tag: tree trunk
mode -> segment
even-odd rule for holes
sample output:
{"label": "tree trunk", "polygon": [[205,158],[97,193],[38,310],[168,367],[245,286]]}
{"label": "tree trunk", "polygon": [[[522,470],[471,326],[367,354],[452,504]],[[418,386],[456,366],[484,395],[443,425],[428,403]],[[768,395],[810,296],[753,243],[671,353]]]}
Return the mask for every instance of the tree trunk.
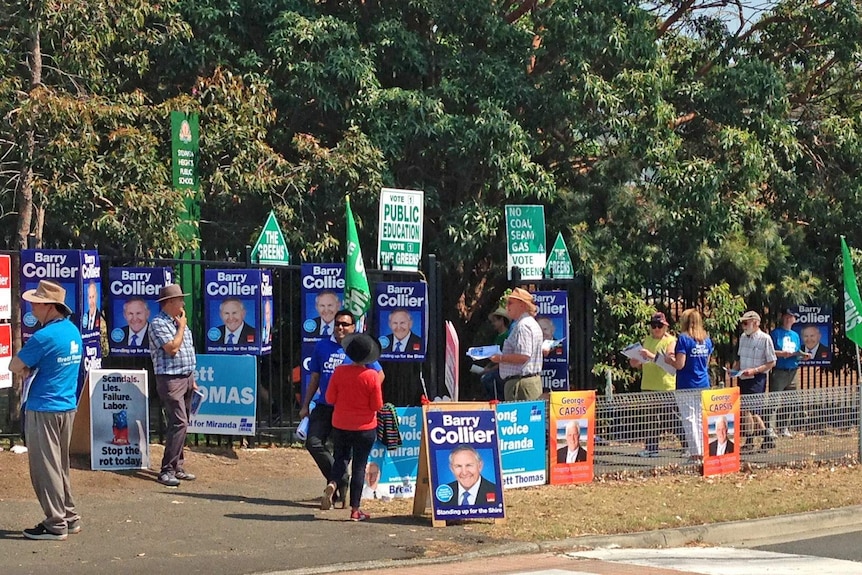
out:
{"label": "tree trunk", "polygon": [[[27,237],[33,230],[36,234],[37,239],[41,245],[43,217],[37,218],[35,229],[33,229],[33,212],[34,208],[33,189],[33,177],[32,160],[34,155],[36,134],[35,129],[30,128],[24,136],[22,146],[19,187],[17,196],[18,210],[19,214],[17,232],[17,241],[19,249],[25,249],[27,245]],[[30,75],[30,87],[31,91],[42,84],[42,60],[40,34],[40,27],[37,17],[33,13],[31,35],[31,49],[28,64]]]}

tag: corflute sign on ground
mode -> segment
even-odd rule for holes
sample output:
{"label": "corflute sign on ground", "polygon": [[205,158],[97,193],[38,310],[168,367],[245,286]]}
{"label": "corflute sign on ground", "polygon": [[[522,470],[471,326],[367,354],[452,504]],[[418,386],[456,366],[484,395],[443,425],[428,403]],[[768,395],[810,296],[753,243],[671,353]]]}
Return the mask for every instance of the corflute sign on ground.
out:
{"label": "corflute sign on ground", "polygon": [[91,448],[91,468],[95,470],[138,469],[147,468],[149,464],[149,447],[148,434],[149,428],[147,372],[143,370],[91,370],[89,378]]}
{"label": "corflute sign on ground", "polygon": [[428,443],[433,516],[434,520],[450,520],[474,518],[505,518],[501,475],[500,456],[496,419],[494,410],[429,411],[425,414]]}
{"label": "corflute sign on ground", "polygon": [[158,313],[159,305],[156,300],[160,289],[164,286],[173,283],[173,274],[170,268],[112,267],[108,271],[109,277],[108,290],[110,295],[109,306],[109,347],[111,355],[130,355],[149,356],[149,319]]}
{"label": "corflute sign on ground", "polygon": [[[235,354],[240,355],[248,354],[259,355],[271,351],[271,343],[262,344],[261,329],[266,311],[264,304],[264,298],[269,301],[269,312],[271,317],[272,282],[270,270],[248,269],[216,270],[209,269],[204,271],[204,296],[206,335],[205,349],[207,353]],[[266,334],[268,340],[271,334]]]}

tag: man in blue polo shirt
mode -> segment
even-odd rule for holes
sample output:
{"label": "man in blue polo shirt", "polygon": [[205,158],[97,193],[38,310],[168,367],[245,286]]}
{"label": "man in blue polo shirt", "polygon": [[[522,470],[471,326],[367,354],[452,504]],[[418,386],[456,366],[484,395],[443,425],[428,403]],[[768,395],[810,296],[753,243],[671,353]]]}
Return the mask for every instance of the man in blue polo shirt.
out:
{"label": "man in blue polo shirt", "polygon": [[[350,311],[342,309],[336,313],[333,323],[333,333],[330,338],[319,340],[316,344],[309,363],[310,378],[299,415],[300,419],[308,415],[309,419],[305,447],[314,459],[324,477],[328,482],[334,460],[332,453],[326,444],[332,432],[332,422],[333,406],[327,403],[325,399],[327,387],[332,374],[338,365],[351,363],[340,343],[346,336],[356,331],[356,318]],[[336,501],[343,501],[348,479],[345,474],[336,493]],[[376,361],[367,365],[379,373],[381,383],[384,378],[381,365]],[[315,401],[315,406],[312,411],[309,404]]]}
{"label": "man in blue polo shirt", "polygon": [[41,280],[36,289],[24,291],[22,298],[31,304],[31,313],[42,327],[33,334],[10,364],[10,370],[23,379],[22,400],[25,404],[25,426],[31,481],[45,517],[37,526],[23,530],[23,534],[27,539],[60,541],[66,539],[68,534],[81,532],[80,516],[76,509],[70,486],[70,460],[69,447],[77,405],[77,385],[83,347],[79,329],[68,319],[72,312],[65,302],[65,289],[56,282]]}

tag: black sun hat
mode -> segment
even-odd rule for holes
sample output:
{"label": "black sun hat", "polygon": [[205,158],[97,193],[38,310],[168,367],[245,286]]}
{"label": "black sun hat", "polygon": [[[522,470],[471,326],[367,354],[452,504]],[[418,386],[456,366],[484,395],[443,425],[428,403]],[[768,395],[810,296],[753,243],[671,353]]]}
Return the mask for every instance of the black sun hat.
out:
{"label": "black sun hat", "polygon": [[375,361],[380,357],[381,350],[377,340],[364,333],[354,333],[344,337],[342,344],[346,354],[354,363],[361,364],[367,364]]}

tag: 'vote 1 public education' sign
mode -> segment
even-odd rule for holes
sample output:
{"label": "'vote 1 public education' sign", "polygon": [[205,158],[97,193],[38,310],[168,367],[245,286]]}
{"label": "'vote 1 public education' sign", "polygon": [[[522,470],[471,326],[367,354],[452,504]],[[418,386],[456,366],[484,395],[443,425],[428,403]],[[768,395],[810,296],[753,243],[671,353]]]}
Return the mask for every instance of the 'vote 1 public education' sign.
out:
{"label": "'vote 1 public education' sign", "polygon": [[419,266],[421,257],[423,226],[424,192],[420,191],[382,188],[379,205],[379,225],[378,264],[381,269],[416,271]]}

